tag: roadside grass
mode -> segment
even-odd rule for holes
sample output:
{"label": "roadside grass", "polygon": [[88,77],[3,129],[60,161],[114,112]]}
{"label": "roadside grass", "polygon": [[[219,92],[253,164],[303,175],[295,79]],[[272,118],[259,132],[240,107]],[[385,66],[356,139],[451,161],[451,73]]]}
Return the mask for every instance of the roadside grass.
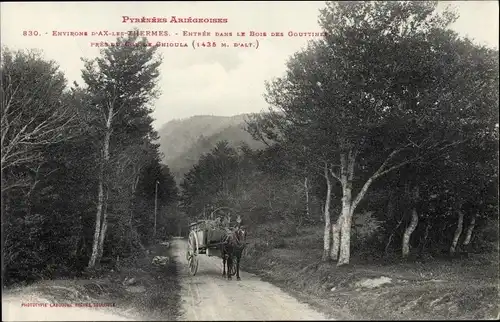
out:
{"label": "roadside grass", "polygon": [[349,266],[337,268],[335,263],[326,263],[319,261],[322,253],[322,227],[310,227],[298,231],[296,236],[278,238],[264,245],[262,239],[251,240],[242,263],[243,269],[257,274],[310,304],[335,319],[493,319],[498,317],[499,311],[498,274],[498,257],[475,256],[465,259],[430,259],[423,261],[410,260],[406,261],[395,259],[388,261],[363,260],[354,256]]}
{"label": "roadside grass", "polygon": [[[181,288],[178,277],[178,269],[176,264],[171,256],[170,249],[163,245],[158,244],[150,248],[150,253],[140,259],[134,264],[122,269],[115,275],[120,282],[126,279],[135,278],[135,284],[125,287],[126,293],[123,297],[125,302],[138,311],[142,312],[141,317],[150,320],[176,320],[179,315],[180,301],[180,292]],[[155,256],[166,256],[170,258],[165,265],[152,265],[152,261]]]}
{"label": "roadside grass", "polygon": [[[120,268],[112,271],[105,269],[95,270],[86,274],[84,278],[46,280],[37,282],[27,286],[15,287],[4,291],[10,296],[21,296],[25,302],[76,303],[103,303],[114,304],[114,307],[96,308],[110,311],[118,315],[124,315],[141,320],[176,320],[179,315],[180,301],[180,287],[177,266],[171,257],[165,266],[152,266],[152,260],[154,256],[170,256],[170,250],[162,245],[151,246],[149,254],[141,254],[133,259],[123,261]],[[133,278],[133,282],[129,281]]]}

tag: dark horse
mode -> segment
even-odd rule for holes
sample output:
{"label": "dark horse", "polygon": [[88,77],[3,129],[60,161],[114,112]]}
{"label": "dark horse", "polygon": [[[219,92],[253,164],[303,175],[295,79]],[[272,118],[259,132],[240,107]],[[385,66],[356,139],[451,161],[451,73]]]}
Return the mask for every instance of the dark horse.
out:
{"label": "dark horse", "polygon": [[234,261],[236,261],[236,276],[237,280],[240,280],[239,271],[240,266],[240,262],[242,255],[244,249],[246,245],[245,238],[246,240],[246,233],[244,229],[239,225],[237,228],[227,234],[224,238],[221,246],[221,250],[223,262],[223,276],[226,276],[226,265],[227,267],[227,277],[230,281],[232,274],[234,274],[231,269],[233,266]]}

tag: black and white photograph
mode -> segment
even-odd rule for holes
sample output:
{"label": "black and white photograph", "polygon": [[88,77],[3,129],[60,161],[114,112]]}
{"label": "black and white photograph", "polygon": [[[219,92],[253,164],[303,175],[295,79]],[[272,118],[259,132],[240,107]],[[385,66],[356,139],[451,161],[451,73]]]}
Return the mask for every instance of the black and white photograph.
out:
{"label": "black and white photograph", "polygon": [[500,320],[499,199],[499,1],[174,1],[26,2],[0,3],[2,288],[2,321],[188,321],[409,320]]}

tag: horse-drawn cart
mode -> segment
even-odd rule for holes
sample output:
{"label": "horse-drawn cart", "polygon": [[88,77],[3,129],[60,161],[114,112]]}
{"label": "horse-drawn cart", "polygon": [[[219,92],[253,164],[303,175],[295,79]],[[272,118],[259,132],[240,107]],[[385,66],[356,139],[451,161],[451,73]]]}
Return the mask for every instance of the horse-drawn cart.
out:
{"label": "horse-drawn cart", "polygon": [[[200,220],[189,225],[189,232],[186,256],[189,272],[193,276],[197,273],[199,262],[198,255],[203,254],[210,256],[215,256],[222,257],[221,249],[222,241],[228,232],[228,229],[223,227],[213,220]],[[236,269],[235,264],[229,268],[233,273]]]}

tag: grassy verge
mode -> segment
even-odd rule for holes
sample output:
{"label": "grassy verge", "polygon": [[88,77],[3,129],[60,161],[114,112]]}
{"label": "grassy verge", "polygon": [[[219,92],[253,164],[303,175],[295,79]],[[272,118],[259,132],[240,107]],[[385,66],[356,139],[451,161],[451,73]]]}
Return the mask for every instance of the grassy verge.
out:
{"label": "grassy verge", "polygon": [[41,281],[26,287],[19,287],[8,290],[8,295],[18,298],[26,298],[28,302],[35,302],[37,298],[47,300],[53,303],[106,303],[115,305],[104,309],[119,315],[140,320],[176,320],[179,314],[180,300],[180,285],[178,281],[178,274],[175,262],[171,259],[163,265],[152,265],[153,256],[169,256],[170,251],[165,245],[157,245],[150,248],[150,252],[131,261],[124,263],[118,271],[108,271],[94,272],[85,278],[73,279],[61,279]]}
{"label": "grassy verge", "polygon": [[492,262],[482,258],[474,258],[459,260],[429,260],[424,263],[395,261],[391,263],[362,262],[354,257],[351,266],[338,268],[332,263],[323,263],[318,261],[322,251],[316,245],[322,246],[319,234],[315,234],[310,231],[305,231],[278,243],[280,248],[260,250],[251,242],[244,261],[244,269],[255,273],[322,311],[331,317],[337,319],[494,319],[499,315],[498,272],[498,259]]}
{"label": "grassy verge", "polygon": [[[135,278],[135,284],[124,287],[126,292],[122,295],[124,303],[128,303],[129,306],[140,312],[143,319],[154,320],[174,320],[179,316],[180,300],[180,286],[178,278],[178,270],[176,264],[170,256],[170,251],[165,245],[156,245],[150,249],[149,254],[127,269],[122,269],[119,273],[114,275],[115,281],[122,281],[126,279]],[[152,260],[155,256],[166,256],[170,258],[165,265],[152,265]]]}

